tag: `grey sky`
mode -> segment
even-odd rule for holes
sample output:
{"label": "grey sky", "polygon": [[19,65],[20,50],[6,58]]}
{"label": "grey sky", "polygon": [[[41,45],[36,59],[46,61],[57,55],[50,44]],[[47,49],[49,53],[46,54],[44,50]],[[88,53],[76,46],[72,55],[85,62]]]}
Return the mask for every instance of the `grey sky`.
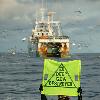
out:
{"label": "grey sky", "polygon": [[[100,10],[100,0],[43,0],[46,1],[48,2],[44,4],[48,7],[48,9],[56,11],[56,18],[61,20],[63,32],[64,34],[68,34],[70,36],[71,42],[72,43],[76,43],[76,45],[75,46],[71,46],[71,52],[84,52],[82,53],[91,52],[100,52]],[[36,13],[36,12],[41,6],[41,2],[42,0],[0,0],[0,51],[7,51],[8,49],[16,47],[18,50],[27,48],[27,43],[25,42],[24,44],[20,39],[26,36],[31,35],[31,29],[35,19]],[[81,11],[82,13],[77,12],[77,11]]]}

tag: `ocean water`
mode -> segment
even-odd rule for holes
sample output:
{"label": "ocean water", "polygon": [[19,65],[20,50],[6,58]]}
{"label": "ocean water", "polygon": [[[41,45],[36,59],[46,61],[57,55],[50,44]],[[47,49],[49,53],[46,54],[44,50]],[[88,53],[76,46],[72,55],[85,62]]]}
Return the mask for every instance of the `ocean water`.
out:
{"label": "ocean water", "polygon": [[[43,62],[44,60],[43,58],[35,57],[29,57],[28,54],[23,53],[19,53],[15,55],[13,55],[5,53],[0,53],[0,100],[40,100],[40,94],[39,89],[38,89],[41,83],[42,79]],[[82,53],[84,54],[75,54],[71,55],[71,57],[66,59],[56,58],[50,58],[60,61],[66,61],[76,59],[80,59],[82,63],[81,78],[81,86],[83,91],[82,96],[83,96],[83,100],[100,100],[100,54],[86,54]],[[57,96],[47,96],[48,100],[57,100]],[[71,100],[77,100],[77,97],[71,97],[70,96]]]}

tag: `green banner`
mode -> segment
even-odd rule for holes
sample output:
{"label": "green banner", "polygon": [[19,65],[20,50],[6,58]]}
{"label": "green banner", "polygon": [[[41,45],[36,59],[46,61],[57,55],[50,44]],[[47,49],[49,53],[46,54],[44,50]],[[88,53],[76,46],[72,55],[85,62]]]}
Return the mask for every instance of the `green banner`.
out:
{"label": "green banner", "polygon": [[67,62],[58,62],[53,60],[47,59],[45,59],[44,63],[43,78],[42,82],[43,88],[42,94],[49,95],[61,95],[74,96],[78,96],[77,90],[80,86],[80,79],[81,65],[81,61],[79,60],[75,60]]}

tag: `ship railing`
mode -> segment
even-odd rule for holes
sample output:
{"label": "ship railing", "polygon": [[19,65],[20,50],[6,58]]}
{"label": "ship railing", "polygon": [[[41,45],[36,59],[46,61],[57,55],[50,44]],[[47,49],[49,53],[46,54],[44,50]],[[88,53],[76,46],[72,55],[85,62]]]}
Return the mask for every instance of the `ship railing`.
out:
{"label": "ship railing", "polygon": [[[69,39],[69,37],[67,36],[56,36],[55,35],[55,39]],[[49,39],[53,39],[54,37],[54,36],[49,36]]]}

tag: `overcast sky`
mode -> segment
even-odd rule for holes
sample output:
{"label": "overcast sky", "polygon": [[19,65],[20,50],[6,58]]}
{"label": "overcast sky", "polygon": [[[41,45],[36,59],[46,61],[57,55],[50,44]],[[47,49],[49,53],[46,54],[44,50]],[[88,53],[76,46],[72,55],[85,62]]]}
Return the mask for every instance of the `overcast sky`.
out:
{"label": "overcast sky", "polygon": [[[74,53],[78,52],[87,53],[95,53],[99,52],[100,54],[100,0],[44,0],[44,6],[51,10],[55,11],[56,13],[56,18],[60,20],[61,21],[63,33],[66,35],[69,35],[71,43],[71,52]],[[27,42],[22,42],[21,39],[28,36],[29,35],[31,35],[31,30],[34,24],[35,17],[36,15],[36,11],[38,11],[41,6],[42,0],[0,0],[0,52],[5,52],[9,49],[11,48],[15,48],[19,51],[20,50],[27,50]]]}

